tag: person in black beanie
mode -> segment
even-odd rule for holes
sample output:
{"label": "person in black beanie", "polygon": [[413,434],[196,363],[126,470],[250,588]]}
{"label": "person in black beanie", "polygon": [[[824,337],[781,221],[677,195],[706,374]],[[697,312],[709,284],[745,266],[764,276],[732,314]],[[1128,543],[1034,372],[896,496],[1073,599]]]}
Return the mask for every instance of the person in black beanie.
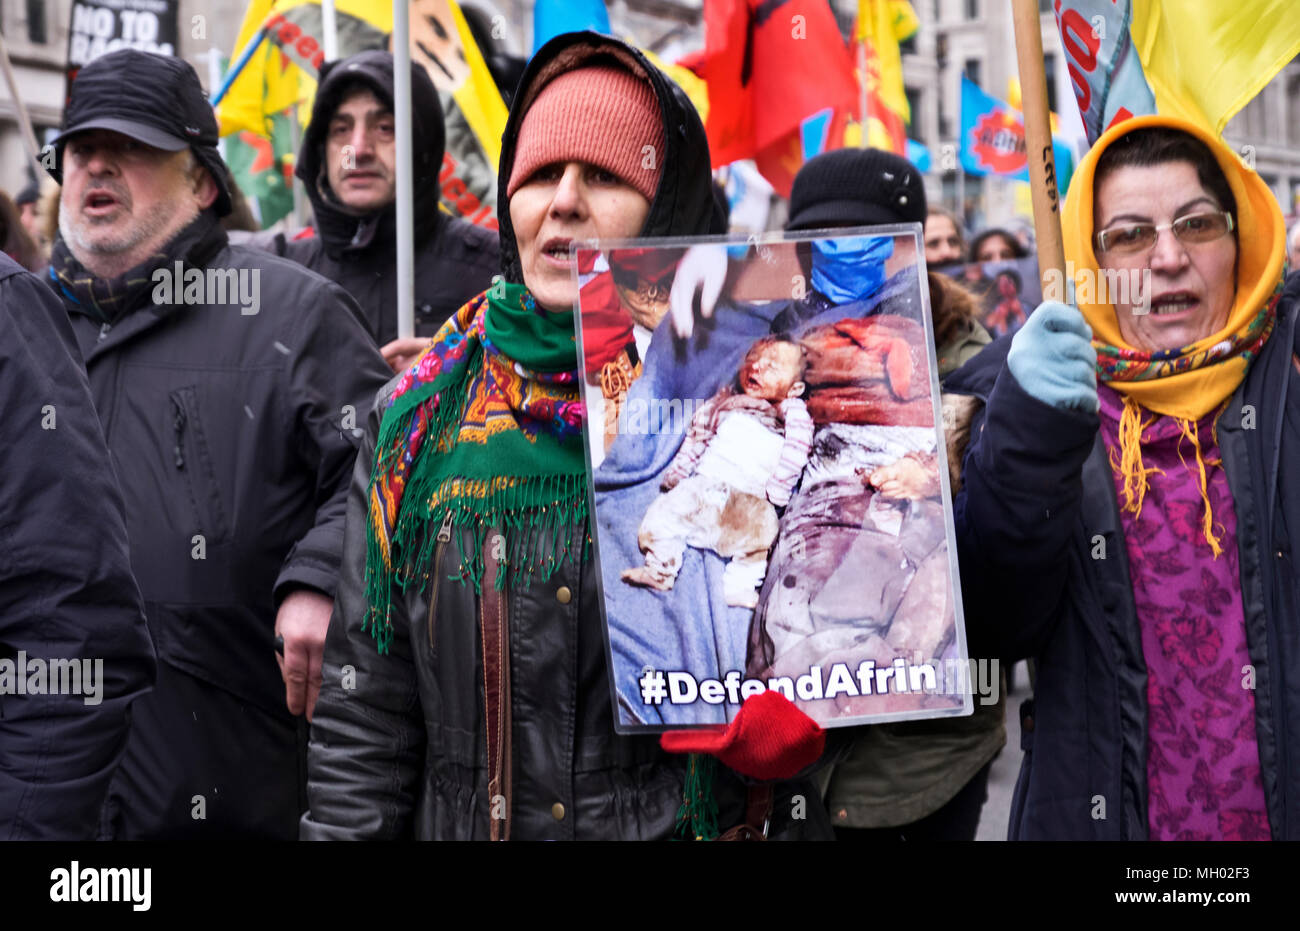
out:
{"label": "person in black beanie", "polygon": [[[989,764],[1005,741],[1005,702],[999,690],[998,700],[988,705],[977,695],[973,716],[886,724],[860,729],[846,758],[832,769],[825,798],[838,840],[973,840],[987,792]],[[925,222],[928,207],[920,172],[902,157],[876,149],[841,149],[812,158],[800,170],[793,185],[787,231]],[[972,295],[947,276],[927,273],[940,379],[980,351],[990,338],[974,318],[977,305]],[[917,314],[907,306],[920,294],[914,265],[883,281],[876,295],[877,313]],[[814,266],[813,286],[800,317],[811,316],[823,306]]]}
{"label": "person in black beanie", "polygon": [[[810,159],[795,176],[786,232],[925,222],[928,204],[920,172],[904,158],[878,149],[844,148]],[[868,279],[871,267],[879,263],[861,262],[855,267],[820,261],[816,250],[803,258],[811,288],[803,300],[795,303],[774,320],[773,330],[789,329],[849,295],[878,304],[873,313],[896,313],[920,317],[920,309],[912,305],[920,299],[916,267],[905,268],[878,284]],[[979,302],[947,276],[928,274],[932,318],[941,379],[976,354],[991,338],[975,319]],[[838,277],[851,279],[835,284]]]}
{"label": "person in black beanie", "polygon": [[791,231],[905,223],[924,223],[927,211],[926,196],[920,172],[904,158],[882,150],[869,148],[842,148],[816,156],[802,166],[793,183],[786,230]]}

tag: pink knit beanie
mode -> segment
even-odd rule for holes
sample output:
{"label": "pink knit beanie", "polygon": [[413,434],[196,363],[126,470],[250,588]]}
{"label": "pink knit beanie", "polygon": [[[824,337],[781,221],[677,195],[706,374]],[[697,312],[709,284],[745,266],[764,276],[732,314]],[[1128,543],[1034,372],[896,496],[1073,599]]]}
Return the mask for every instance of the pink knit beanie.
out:
{"label": "pink knit beanie", "polygon": [[510,196],[541,167],[557,162],[582,161],[605,168],[653,202],[662,172],[665,132],[660,108],[651,84],[622,68],[606,65],[592,65],[560,74],[543,87],[523,117],[518,134],[517,148],[506,194]]}

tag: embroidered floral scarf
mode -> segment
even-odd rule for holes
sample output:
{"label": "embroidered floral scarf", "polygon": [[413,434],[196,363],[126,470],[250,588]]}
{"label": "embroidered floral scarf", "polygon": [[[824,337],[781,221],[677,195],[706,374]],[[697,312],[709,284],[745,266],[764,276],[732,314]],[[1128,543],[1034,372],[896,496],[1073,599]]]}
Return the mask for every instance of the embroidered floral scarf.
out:
{"label": "embroidered floral scarf", "polygon": [[578,390],[577,357],[572,312],[552,313],[538,307],[524,286],[499,283],[455,312],[399,382],[383,415],[370,482],[366,581],[369,610],[363,623],[385,653],[391,639],[392,588],[424,590],[438,538],[461,529],[462,582],[482,583],[484,541],[489,530],[503,534],[502,568],[496,584],[522,585],[536,573],[547,579],[562,563],[579,555],[586,533],[573,532],[587,521],[587,495],[581,433],[584,413]]}

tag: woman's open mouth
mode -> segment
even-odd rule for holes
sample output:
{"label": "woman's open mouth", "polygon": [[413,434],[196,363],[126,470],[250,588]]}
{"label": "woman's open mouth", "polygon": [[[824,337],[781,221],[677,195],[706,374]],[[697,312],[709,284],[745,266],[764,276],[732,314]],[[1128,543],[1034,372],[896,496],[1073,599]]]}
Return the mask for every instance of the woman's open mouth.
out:
{"label": "woman's open mouth", "polygon": [[570,256],[570,245],[572,240],[568,238],[554,238],[549,240],[543,245],[541,253],[549,263],[559,266],[569,267],[572,263]]}
{"label": "woman's open mouth", "polygon": [[1190,292],[1184,291],[1176,291],[1157,296],[1152,299],[1150,305],[1150,313],[1154,316],[1178,316],[1194,311],[1200,306],[1200,300]]}

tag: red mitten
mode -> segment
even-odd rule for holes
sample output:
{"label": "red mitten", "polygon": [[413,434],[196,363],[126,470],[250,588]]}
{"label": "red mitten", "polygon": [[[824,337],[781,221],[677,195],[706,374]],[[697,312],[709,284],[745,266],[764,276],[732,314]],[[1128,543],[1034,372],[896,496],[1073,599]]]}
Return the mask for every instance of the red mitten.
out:
{"label": "red mitten", "polygon": [[660,738],[661,748],[672,753],[706,753],[714,756],[731,769],[755,779],[770,781],[790,778],[817,760],[823,752],[825,737],[824,730],[779,692],[768,690],[746,699],[728,727],[704,730],[680,730],[664,732]]}

